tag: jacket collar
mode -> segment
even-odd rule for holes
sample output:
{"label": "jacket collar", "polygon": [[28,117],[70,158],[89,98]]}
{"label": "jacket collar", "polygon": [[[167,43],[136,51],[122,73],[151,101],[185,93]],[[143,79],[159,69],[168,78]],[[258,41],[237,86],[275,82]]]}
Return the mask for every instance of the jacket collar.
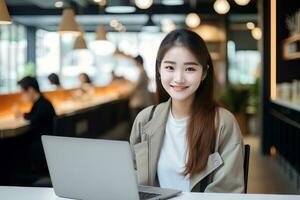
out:
{"label": "jacket collar", "polygon": [[171,105],[171,97],[168,101],[160,104],[156,107],[153,118],[143,126],[143,130],[145,134],[146,133],[150,136],[152,136],[154,134],[164,134],[164,130],[162,132],[160,130],[158,133],[157,129],[160,129],[162,126],[165,130],[165,125],[166,125],[170,109]]}

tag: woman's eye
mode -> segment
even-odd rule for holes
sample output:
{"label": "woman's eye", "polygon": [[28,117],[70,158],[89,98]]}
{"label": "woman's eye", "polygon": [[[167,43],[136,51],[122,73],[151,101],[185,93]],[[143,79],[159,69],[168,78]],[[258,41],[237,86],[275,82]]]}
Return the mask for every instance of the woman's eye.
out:
{"label": "woman's eye", "polygon": [[195,71],[195,69],[191,67],[189,67],[185,69],[187,70],[185,71]]}
{"label": "woman's eye", "polygon": [[173,70],[175,68],[171,66],[165,66],[164,68],[168,70]]}

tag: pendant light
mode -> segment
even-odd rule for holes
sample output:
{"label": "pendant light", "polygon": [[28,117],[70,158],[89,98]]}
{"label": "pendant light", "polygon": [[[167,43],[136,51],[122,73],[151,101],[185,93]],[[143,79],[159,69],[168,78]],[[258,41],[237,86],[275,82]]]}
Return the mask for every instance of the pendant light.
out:
{"label": "pendant light", "polygon": [[91,43],[91,47],[94,52],[98,55],[103,56],[107,56],[112,55],[115,51],[116,47],[115,46],[112,42],[108,41],[106,35],[106,30],[104,26],[99,26],[97,29],[96,36],[96,40]]}
{"label": "pendant light", "polygon": [[248,4],[250,1],[251,0],[234,0],[236,4],[241,5],[239,6],[244,6]]}
{"label": "pendant light", "polygon": [[11,18],[8,11],[5,1],[6,0],[0,0],[0,24],[11,24],[12,22]]}
{"label": "pendant light", "polygon": [[87,49],[87,46],[84,38],[84,34],[82,30],[81,33],[76,39],[74,43],[74,47],[73,48],[74,50],[83,49]]}
{"label": "pendant light", "polygon": [[219,14],[225,14],[230,10],[230,6],[228,2],[226,1],[228,0],[216,0],[214,4],[214,10]]}
{"label": "pendant light", "polygon": [[110,3],[106,6],[105,11],[109,13],[131,13],[136,11],[136,9],[135,7],[131,5],[130,0],[110,0]]}
{"label": "pendant light", "polygon": [[191,28],[195,28],[199,26],[201,21],[199,15],[195,13],[189,13],[186,18],[185,21],[187,26]]}
{"label": "pendant light", "polygon": [[138,8],[143,9],[147,9],[151,7],[153,3],[153,0],[135,0],[135,3]]}
{"label": "pendant light", "polygon": [[160,28],[160,27],[155,24],[152,19],[151,15],[149,15],[148,20],[144,26],[142,27],[142,31],[145,32],[159,32]]}
{"label": "pendant light", "polygon": [[76,36],[80,35],[80,31],[79,26],[76,21],[75,19],[75,15],[73,9],[69,8],[67,8],[63,10],[63,12],[62,19],[58,27],[58,32],[62,34],[69,34],[76,35]]}
{"label": "pendant light", "polygon": [[260,40],[262,36],[262,32],[260,28],[259,27],[255,27],[255,28],[251,30],[251,33],[252,37],[256,40]]}

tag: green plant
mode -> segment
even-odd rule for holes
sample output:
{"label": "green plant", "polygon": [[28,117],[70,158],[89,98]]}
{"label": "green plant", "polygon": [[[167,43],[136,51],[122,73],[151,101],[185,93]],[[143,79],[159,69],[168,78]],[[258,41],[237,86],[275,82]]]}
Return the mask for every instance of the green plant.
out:
{"label": "green plant", "polygon": [[248,102],[250,91],[248,87],[247,86],[233,85],[229,85],[226,90],[221,94],[220,98],[221,104],[229,110],[234,113],[237,113],[246,112],[246,108],[248,104]]}
{"label": "green plant", "polygon": [[32,62],[28,62],[25,66],[23,74],[23,77],[28,76],[35,76],[36,67],[34,63]]}

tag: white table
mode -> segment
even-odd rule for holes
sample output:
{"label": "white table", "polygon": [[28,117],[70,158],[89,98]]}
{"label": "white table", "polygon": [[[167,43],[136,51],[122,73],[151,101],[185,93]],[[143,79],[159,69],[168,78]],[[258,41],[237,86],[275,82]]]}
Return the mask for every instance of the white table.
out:
{"label": "white table", "polygon": [[[172,199],[173,200],[300,200],[300,195],[274,195],[252,194],[238,194],[206,193],[182,193],[181,195]],[[0,189],[0,199],[3,200],[63,200],[66,198],[60,198],[56,196],[52,188],[45,188],[23,187],[10,187],[2,186]]]}

